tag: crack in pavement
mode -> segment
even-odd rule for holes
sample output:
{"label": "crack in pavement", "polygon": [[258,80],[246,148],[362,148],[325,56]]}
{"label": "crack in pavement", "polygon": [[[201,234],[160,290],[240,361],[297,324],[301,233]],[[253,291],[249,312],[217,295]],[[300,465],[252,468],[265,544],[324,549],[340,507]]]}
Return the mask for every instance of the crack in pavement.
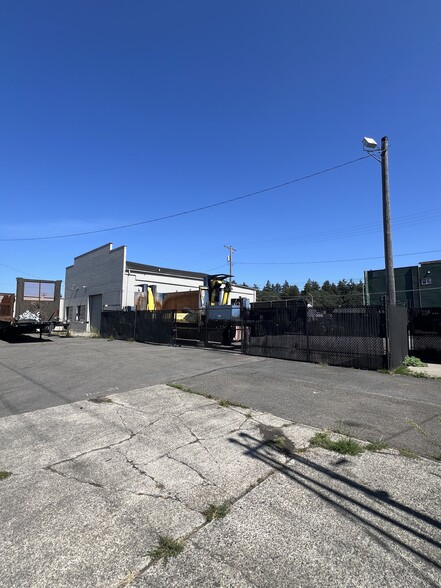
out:
{"label": "crack in pavement", "polygon": [[[247,489],[235,498],[228,500],[228,504],[232,506],[234,505],[252,491],[263,483],[270,477],[280,471],[270,466],[271,468],[269,472],[257,480],[255,484],[251,484]],[[188,533],[182,536],[180,540],[184,543],[189,540],[196,548],[203,550],[204,548],[200,547],[192,538],[202,529],[215,521],[206,520],[202,524],[197,526]],[[133,571],[134,574],[138,580],[147,570],[156,565],[159,565],[160,562],[155,562],[151,560],[148,564],[137,570]],[[247,578],[245,574],[240,570],[235,570],[243,575],[252,586],[257,586]],[[230,563],[222,560],[222,562],[229,566],[231,569],[235,569]],[[204,550],[216,559],[215,555],[208,550]],[[114,588],[119,588],[125,585],[120,583]],[[201,512],[186,506],[196,512]]]}
{"label": "crack in pavement", "polygon": [[198,544],[195,540],[191,540],[190,542],[193,547],[198,550],[207,554],[218,562],[223,564],[232,570],[236,572],[241,576],[249,583],[251,587],[255,588],[259,588],[259,585],[252,581],[250,577],[242,570],[237,566],[234,565],[230,562],[217,553],[215,553],[206,548],[205,548]]}
{"label": "crack in pavement", "polygon": [[102,485],[102,484],[90,481],[84,480],[81,479],[71,475],[66,474],[66,473],[53,468],[52,466],[47,466],[42,469],[58,475],[66,479],[73,480],[79,483],[89,485],[93,487],[104,489],[106,488]]}

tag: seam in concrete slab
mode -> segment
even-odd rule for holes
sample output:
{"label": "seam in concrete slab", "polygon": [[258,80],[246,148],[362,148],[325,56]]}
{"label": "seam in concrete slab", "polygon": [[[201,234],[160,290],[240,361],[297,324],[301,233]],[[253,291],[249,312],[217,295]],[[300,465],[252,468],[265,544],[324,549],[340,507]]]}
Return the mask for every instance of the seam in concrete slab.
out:
{"label": "seam in concrete slab", "polygon": [[192,539],[191,543],[194,548],[199,551],[207,553],[211,557],[220,563],[225,565],[232,570],[237,573],[241,576],[249,583],[250,587],[255,588],[259,588],[259,585],[252,581],[251,579],[243,570],[236,566],[232,565],[232,563],[227,560],[220,555],[202,547],[196,542]]}
{"label": "seam in concrete slab", "polygon": [[197,469],[181,460],[168,454],[166,457],[183,465],[192,471],[196,473],[203,482],[207,482],[211,485],[215,485],[215,484],[205,478]]}
{"label": "seam in concrete slab", "polygon": [[108,444],[108,445],[95,448],[86,451],[70,457],[63,460],[58,461],[43,467],[42,469],[49,469],[68,462],[73,461],[84,456],[89,454],[107,449],[112,449],[130,440],[134,436],[130,436],[126,438],[114,443]]}
{"label": "seam in concrete slab", "polygon": [[[161,565],[162,561],[156,562],[150,560],[147,564],[138,570],[132,571],[133,578],[128,584],[124,579],[119,581],[115,588],[122,588],[130,586],[131,582],[138,579],[148,570],[152,567],[157,565]],[[272,475],[278,471],[276,470],[270,472],[266,475],[258,480],[261,480],[256,484],[251,486],[237,498],[228,502],[232,505],[236,504],[239,500],[245,496],[251,491],[262,483]],[[199,525],[178,539],[184,544],[202,529],[214,521],[205,521],[200,525]],[[244,576],[250,583],[253,586],[257,586],[249,580],[241,570],[235,568],[228,562],[220,559],[221,562],[227,565],[232,569]],[[193,539],[191,542],[197,549],[203,550]],[[208,554],[216,559],[217,554],[214,554],[207,550],[206,550]],[[200,514],[200,511],[195,511]],[[189,509],[194,511],[196,509]],[[176,500],[180,501],[177,497]],[[190,508],[186,505],[187,508]]]}
{"label": "seam in concrete slab", "polygon": [[79,483],[89,485],[93,487],[98,488],[105,489],[105,488],[102,484],[95,482],[80,479],[74,476],[69,475],[63,472],[57,470],[52,466],[50,465],[43,468],[45,470],[58,475],[66,479],[73,480]]}
{"label": "seam in concrete slab", "polygon": [[[270,471],[258,478],[255,484],[251,484],[247,489],[236,497],[228,501],[231,506],[235,505],[240,500],[256,488],[257,488],[273,475],[281,471],[280,469],[276,469],[272,465]],[[186,534],[179,538],[184,544],[200,531],[202,529],[214,521],[205,521],[200,525],[199,525]],[[140,578],[146,571],[155,565],[160,565],[162,562],[157,562],[149,561],[145,566],[133,572],[133,581]],[[241,570],[235,568],[228,562],[221,560],[226,565],[243,575],[252,586],[257,586],[251,582]],[[177,497],[173,498],[178,501],[191,510],[200,514],[203,514],[199,511],[191,508]],[[122,588],[129,585],[122,580],[117,584],[115,588]],[[201,549],[193,539],[191,543],[196,547]],[[217,554],[213,554],[207,550],[207,553],[216,558]],[[284,464],[280,464],[282,468],[286,466],[287,460]],[[216,485],[211,482],[207,482],[211,485]],[[188,464],[182,463],[189,467]],[[195,443],[195,441],[189,444]]]}

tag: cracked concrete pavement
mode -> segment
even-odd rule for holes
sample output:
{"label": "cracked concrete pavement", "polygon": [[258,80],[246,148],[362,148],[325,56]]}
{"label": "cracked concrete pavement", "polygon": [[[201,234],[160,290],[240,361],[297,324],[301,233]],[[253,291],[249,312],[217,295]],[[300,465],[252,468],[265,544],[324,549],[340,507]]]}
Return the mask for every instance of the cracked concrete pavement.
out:
{"label": "cracked concrete pavement", "polygon": [[[1,525],[0,552],[0,586],[9,587],[151,587],[352,586],[441,586],[440,462],[409,458],[392,449],[347,457],[308,445],[316,430],[272,415],[236,406],[221,406],[217,401],[162,384],[106,396],[96,403],[90,399],[0,419],[0,469],[13,474],[0,482]],[[182,541],[185,549],[177,558],[155,563],[149,554],[163,535]],[[209,505],[229,504],[227,517],[208,523],[204,514]]]}

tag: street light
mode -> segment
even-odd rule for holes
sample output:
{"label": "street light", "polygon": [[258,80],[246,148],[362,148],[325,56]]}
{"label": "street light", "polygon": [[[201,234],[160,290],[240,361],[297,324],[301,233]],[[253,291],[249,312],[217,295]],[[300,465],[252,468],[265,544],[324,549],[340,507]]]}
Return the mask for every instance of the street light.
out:
{"label": "street light", "polygon": [[381,148],[378,148],[377,142],[373,139],[365,136],[362,140],[364,150],[381,164],[382,182],[383,227],[384,239],[385,264],[386,278],[386,289],[390,305],[396,305],[396,297],[395,280],[393,262],[391,227],[390,198],[389,189],[388,143],[388,137],[386,136],[381,139]]}

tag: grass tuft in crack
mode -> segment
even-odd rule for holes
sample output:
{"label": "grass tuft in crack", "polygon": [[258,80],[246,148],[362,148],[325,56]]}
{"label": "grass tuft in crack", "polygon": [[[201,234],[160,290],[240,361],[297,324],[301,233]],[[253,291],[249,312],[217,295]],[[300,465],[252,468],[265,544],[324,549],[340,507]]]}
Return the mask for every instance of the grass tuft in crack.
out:
{"label": "grass tuft in crack", "polygon": [[366,450],[376,452],[376,451],[380,451],[388,448],[388,444],[379,440],[378,441],[374,441],[370,442],[366,445],[364,447]]}
{"label": "grass tuft in crack", "polygon": [[245,405],[232,401],[228,399],[222,399],[218,401],[218,404],[223,407],[231,407],[229,406],[237,407],[245,409],[248,409],[249,407]]}
{"label": "grass tuft in crack", "polygon": [[416,357],[412,356],[406,356],[403,360],[403,362],[402,362],[404,366],[423,367],[427,367],[429,365],[420,359]]}
{"label": "grass tuft in crack", "polygon": [[399,454],[404,457],[411,459],[417,459],[419,458],[418,454],[417,454],[414,452],[405,448],[398,448]]}
{"label": "grass tuft in crack", "polygon": [[206,518],[207,522],[210,522],[214,520],[224,518],[228,513],[230,508],[228,503],[224,503],[220,505],[210,505],[208,509],[203,513]]}
{"label": "grass tuft in crack", "polygon": [[[406,423],[411,426],[414,430],[424,437],[425,437],[427,441],[439,451],[441,448],[441,429],[435,434],[429,432],[424,429],[416,422],[412,419],[406,419]],[[441,460],[441,452],[436,455],[432,456],[435,460]],[[441,417],[439,417],[438,420],[439,425],[441,425]]]}
{"label": "grass tuft in crack", "polygon": [[[187,387],[182,384],[176,383],[168,383],[167,385],[178,390],[192,394],[198,395],[208,399],[214,399],[215,397],[210,394],[205,393],[197,391],[193,389]],[[239,407],[244,409],[248,409],[249,407],[245,405],[226,399],[218,400],[218,404],[223,407],[227,407],[234,406]]]}
{"label": "grass tuft in crack", "polygon": [[187,393],[198,395],[204,397],[208,399],[212,399],[214,398],[212,395],[197,391],[178,383],[167,383],[168,386]]}
{"label": "grass tuft in crack", "polygon": [[182,541],[176,540],[168,536],[161,536],[157,547],[148,552],[148,554],[151,558],[154,563],[162,559],[163,559],[165,565],[170,557],[175,557],[184,550],[184,546]]}
{"label": "grass tuft in crack", "polygon": [[272,442],[278,449],[285,449],[286,443],[286,437],[282,436],[275,436]]}
{"label": "grass tuft in crack", "polygon": [[99,397],[87,399],[90,401],[88,402],[97,403],[113,403],[113,400],[107,397],[103,396]]}
{"label": "grass tuft in crack", "polygon": [[12,472],[6,471],[1,470],[0,473],[0,480],[2,480],[6,479],[12,475]]}
{"label": "grass tuft in crack", "polygon": [[310,443],[312,446],[319,447],[342,454],[357,455],[364,451],[363,447],[353,439],[349,438],[345,439],[341,439],[336,441],[332,440],[327,432],[318,432],[311,438]]}
{"label": "grass tuft in crack", "polygon": [[400,366],[393,371],[393,374],[410,376],[416,378],[430,378],[430,376],[425,372],[413,371],[408,368],[410,367],[404,366]]}

